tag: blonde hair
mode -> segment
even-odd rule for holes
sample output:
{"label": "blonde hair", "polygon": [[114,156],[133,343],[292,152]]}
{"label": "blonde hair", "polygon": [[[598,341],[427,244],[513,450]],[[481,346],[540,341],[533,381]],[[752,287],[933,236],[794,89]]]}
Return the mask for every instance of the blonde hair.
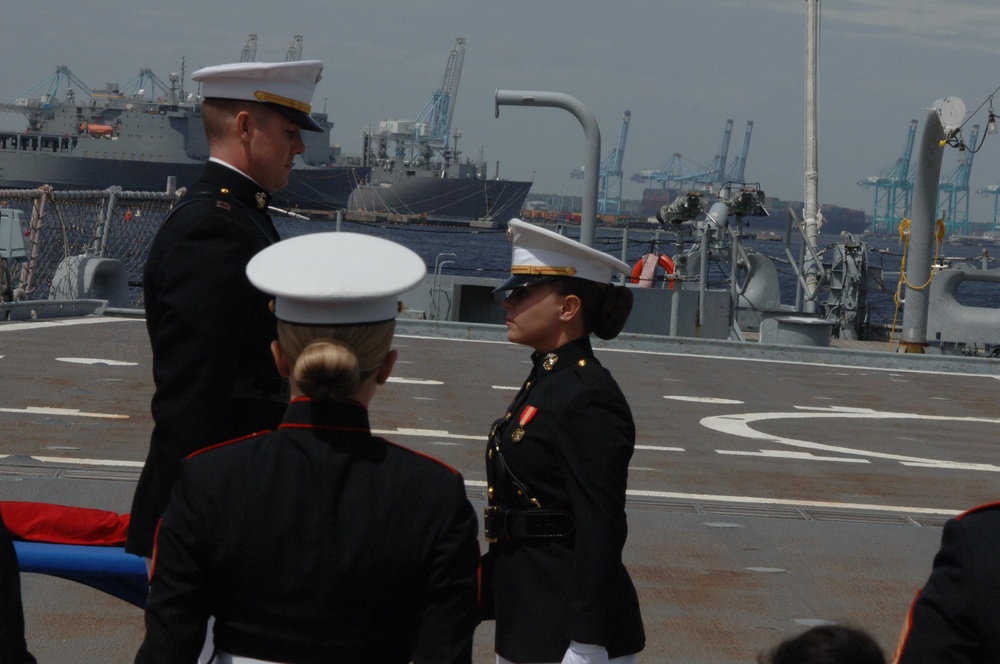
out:
{"label": "blonde hair", "polygon": [[308,397],[319,400],[351,399],[357,395],[360,385],[380,368],[390,352],[395,326],[394,320],[364,325],[334,326],[320,326],[298,325],[278,320],[278,339],[283,352],[292,364],[291,374],[301,392]]}

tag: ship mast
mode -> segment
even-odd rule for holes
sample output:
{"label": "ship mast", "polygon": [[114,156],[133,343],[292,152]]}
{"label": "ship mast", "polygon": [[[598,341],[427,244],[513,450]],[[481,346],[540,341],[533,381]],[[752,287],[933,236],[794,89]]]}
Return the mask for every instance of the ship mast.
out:
{"label": "ship mast", "polygon": [[804,305],[805,312],[815,312],[815,301],[814,297],[818,287],[819,275],[819,267],[813,259],[817,245],[818,225],[817,213],[818,207],[818,142],[817,127],[818,123],[817,100],[817,59],[819,24],[818,17],[820,0],[806,0],[807,11],[805,109],[804,217],[805,240],[814,250],[806,253],[808,257],[804,266],[807,296]]}

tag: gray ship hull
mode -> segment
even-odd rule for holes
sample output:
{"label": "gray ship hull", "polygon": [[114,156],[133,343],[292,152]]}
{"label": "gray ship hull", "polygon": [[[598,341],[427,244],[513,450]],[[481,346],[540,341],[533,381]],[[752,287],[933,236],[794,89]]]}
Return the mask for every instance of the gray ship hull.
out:
{"label": "gray ship hull", "polygon": [[350,194],[348,210],[367,213],[382,213],[425,216],[430,219],[447,220],[478,220],[491,219],[504,221],[519,215],[532,183],[523,181],[446,178],[427,176],[415,176],[380,185],[361,185]]}
{"label": "gray ship hull", "polygon": [[[47,184],[59,189],[103,190],[114,185],[128,191],[166,191],[168,178],[173,177],[178,188],[194,183],[210,153],[198,104],[155,101],[124,94],[110,84],[106,90],[91,93],[89,102],[78,103],[73,94],[63,98],[20,99],[16,104],[1,104],[0,110],[23,114],[28,122],[25,131],[0,131],[0,189],[33,188]],[[306,151],[297,158],[288,186],[272,200],[277,207],[317,210],[336,210],[346,207],[351,190],[370,175],[372,169],[340,156],[338,147],[331,146],[330,134],[333,125],[322,112],[312,114],[324,131],[302,133]]]}
{"label": "gray ship hull", "polygon": [[[0,147],[0,189],[19,189],[34,188],[46,184],[58,189],[102,190],[115,185],[127,191],[166,191],[168,178],[174,177],[176,187],[185,187],[197,180],[204,164],[204,160],[190,160],[182,162],[139,161],[119,158],[87,157],[64,153],[23,150],[11,150]],[[279,207],[318,210],[336,210],[346,207],[351,191],[367,176],[370,169],[358,166],[329,166],[331,167],[297,168],[293,170],[287,187],[273,197],[273,204]]]}

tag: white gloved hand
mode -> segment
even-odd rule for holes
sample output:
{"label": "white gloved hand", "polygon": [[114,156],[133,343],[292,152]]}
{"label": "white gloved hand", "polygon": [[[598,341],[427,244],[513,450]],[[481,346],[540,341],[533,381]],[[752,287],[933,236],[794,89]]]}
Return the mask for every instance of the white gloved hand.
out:
{"label": "white gloved hand", "polygon": [[607,664],[609,659],[607,649],[603,646],[591,644],[583,644],[575,641],[571,641],[569,647],[564,655],[561,664]]}

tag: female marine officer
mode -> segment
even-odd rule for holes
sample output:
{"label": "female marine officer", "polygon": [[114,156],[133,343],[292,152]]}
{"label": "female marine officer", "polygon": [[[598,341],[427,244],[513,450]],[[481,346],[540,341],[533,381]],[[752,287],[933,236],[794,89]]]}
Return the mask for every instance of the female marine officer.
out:
{"label": "female marine officer", "polygon": [[631,309],[632,292],[610,283],[613,275],[630,269],[624,263],[560,235],[516,219],[509,222],[513,246],[511,277],[496,290],[509,291],[503,303],[509,340],[532,348],[533,369],[503,416],[493,424],[487,448],[488,506],[485,515],[486,536],[491,545],[484,560],[485,616],[494,616],[497,664],[537,662],[591,663],[636,661],[635,654],[644,648],[644,634],[636,592],[621,557],[627,533],[625,502],[628,464],[634,448],[635,430],[629,406],[613,377],[594,357],[588,334],[609,340],[619,334]]}
{"label": "female marine officer", "polygon": [[[187,459],[157,534],[145,635],[136,662],[195,662],[204,640],[207,618],[214,616],[214,641],[218,664],[273,662],[469,663],[477,616],[478,524],[459,473],[437,461],[394,445],[371,434],[367,407],[378,387],[386,382],[398,354],[391,347],[399,294],[412,288],[425,276],[424,262],[413,252],[387,240],[349,233],[326,233],[291,238],[261,251],[246,266],[251,283],[274,296],[279,338],[271,347],[279,373],[288,377],[293,398],[278,429],[201,450]],[[376,257],[394,266],[392,271],[374,275],[369,266]]]}

